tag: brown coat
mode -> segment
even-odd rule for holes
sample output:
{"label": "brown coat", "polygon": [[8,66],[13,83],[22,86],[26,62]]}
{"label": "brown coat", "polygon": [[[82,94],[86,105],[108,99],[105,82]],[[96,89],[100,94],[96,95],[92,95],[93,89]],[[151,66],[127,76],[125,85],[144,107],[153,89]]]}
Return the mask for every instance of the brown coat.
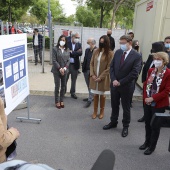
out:
{"label": "brown coat", "polygon": [[17,135],[16,135],[15,131],[11,129],[9,130],[7,130],[7,120],[4,110],[4,104],[1,98],[0,99],[0,163],[5,162],[6,160],[6,156],[5,154],[7,147],[11,145],[14,140],[15,140]]}
{"label": "brown coat", "polygon": [[[108,59],[105,59],[106,57],[104,53],[102,54],[100,62],[99,75],[98,77],[102,80],[98,83],[98,90],[101,91],[109,91],[110,89],[110,74],[109,76],[110,68],[110,64],[112,60],[113,56],[113,52],[111,51],[109,51]],[[95,50],[92,57],[90,65],[90,89],[96,90],[97,81],[96,83],[92,78],[93,75],[97,76],[97,60],[99,56],[99,54],[98,50]]]}

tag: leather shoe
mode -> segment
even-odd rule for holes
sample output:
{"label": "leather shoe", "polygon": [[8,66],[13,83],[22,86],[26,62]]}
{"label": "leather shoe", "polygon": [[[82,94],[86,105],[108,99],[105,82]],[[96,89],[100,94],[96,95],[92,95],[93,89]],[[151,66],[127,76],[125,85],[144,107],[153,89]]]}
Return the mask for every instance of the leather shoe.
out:
{"label": "leather shoe", "polygon": [[88,100],[87,102],[84,106],[84,108],[88,108],[91,104],[90,100],[89,102]]}
{"label": "leather shoe", "polygon": [[122,131],[122,137],[126,137],[128,134],[128,128],[126,127],[124,127]]}
{"label": "leather shoe", "polygon": [[82,100],[86,102],[88,101],[88,98],[86,98],[84,99]]}
{"label": "leather shoe", "polygon": [[145,121],[144,116],[137,121],[139,122],[144,122]]}
{"label": "leather shoe", "polygon": [[151,155],[152,153],[152,151],[153,153],[155,149],[153,149],[149,147],[144,153],[144,155]]}
{"label": "leather shoe", "polygon": [[104,126],[103,129],[104,130],[108,130],[112,128],[116,128],[117,126],[117,124],[114,124],[110,122],[109,124]]}
{"label": "leather shoe", "polygon": [[144,150],[149,147],[149,143],[145,141],[145,143],[139,147],[140,150]]}
{"label": "leather shoe", "polygon": [[75,99],[77,99],[77,96],[74,94],[72,94],[71,97]]}

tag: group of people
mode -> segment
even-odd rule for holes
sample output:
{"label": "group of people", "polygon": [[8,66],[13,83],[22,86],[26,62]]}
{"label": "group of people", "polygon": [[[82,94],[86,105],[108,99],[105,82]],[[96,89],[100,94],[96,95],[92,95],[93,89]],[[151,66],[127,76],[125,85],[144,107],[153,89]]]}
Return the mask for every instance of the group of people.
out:
{"label": "group of people", "polygon": [[[94,38],[90,38],[86,41],[89,46],[85,51],[84,60],[82,66],[82,70],[89,92],[89,97],[82,100],[86,101],[85,107],[89,107],[94,100],[93,114],[92,112],[92,120],[97,118],[102,119],[104,116],[105,100],[107,94],[111,94],[111,106],[112,110],[111,114],[110,123],[104,126],[102,130],[107,130],[112,128],[116,128],[118,123],[120,100],[123,108],[123,119],[122,121],[123,127],[121,135],[125,138],[128,134],[128,130],[130,122],[130,110],[136,82],[142,69],[143,95],[143,99],[144,117],[139,122],[145,120],[145,124],[146,138],[144,144],[138,149],[145,150],[144,155],[150,155],[155,150],[161,126],[163,122],[159,121],[154,127],[150,125],[153,114],[157,112],[161,113],[165,112],[166,107],[169,106],[170,78],[169,62],[170,52],[170,37],[166,37],[164,42],[156,42],[152,44],[151,55],[150,53],[147,62],[142,62],[142,53],[140,52],[139,41],[133,40],[134,36],[133,32],[131,32],[127,35],[120,36],[120,48],[114,54],[115,43],[114,39],[111,35],[111,30],[108,30],[107,35],[100,36],[98,48],[96,45],[96,41]],[[71,73],[71,86],[70,93],[72,98],[77,99],[76,93],[76,83],[78,72],[80,65],[79,57],[82,55],[82,49],[81,44],[79,41],[80,37],[78,33],[72,33],[70,37],[66,37],[62,35],[59,37],[57,46],[53,48],[53,64],[52,71],[54,76],[55,88],[55,106],[59,109],[64,108],[64,97],[66,90],[67,82]],[[100,104],[100,113],[98,114],[99,102]]]}

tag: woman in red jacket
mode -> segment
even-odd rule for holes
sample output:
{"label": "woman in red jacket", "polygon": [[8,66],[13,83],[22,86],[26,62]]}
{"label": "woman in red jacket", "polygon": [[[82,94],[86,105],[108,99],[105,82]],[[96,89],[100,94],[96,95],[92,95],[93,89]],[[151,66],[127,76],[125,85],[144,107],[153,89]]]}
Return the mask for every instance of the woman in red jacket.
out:
{"label": "woman in red jacket", "polygon": [[138,148],[141,150],[147,150],[143,153],[146,155],[150,155],[155,150],[157,142],[159,137],[160,129],[162,123],[161,120],[156,125],[152,126],[150,125],[152,117],[154,113],[164,113],[167,106],[169,106],[169,102],[170,84],[170,70],[165,66],[168,64],[169,60],[168,54],[164,52],[160,52],[153,54],[153,56],[155,68],[153,68],[149,69],[147,78],[144,84],[143,96],[144,100],[144,107],[145,127],[145,133],[146,131],[145,141],[143,145]]}

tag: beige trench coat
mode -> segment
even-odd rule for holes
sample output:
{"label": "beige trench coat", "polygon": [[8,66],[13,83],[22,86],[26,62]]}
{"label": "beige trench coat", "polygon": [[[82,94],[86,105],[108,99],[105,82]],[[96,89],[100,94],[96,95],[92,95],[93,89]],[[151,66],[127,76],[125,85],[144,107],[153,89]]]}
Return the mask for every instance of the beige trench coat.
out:
{"label": "beige trench coat", "polygon": [[[98,91],[104,91],[102,92],[109,91],[110,89],[110,64],[113,58],[113,51],[109,51],[108,60],[104,58],[106,58],[106,57],[104,53],[102,54],[100,62],[99,75],[98,77],[102,80],[98,83]],[[92,57],[90,65],[90,89],[96,90],[97,82],[95,82],[92,78],[93,75],[97,76],[97,60],[99,56],[99,54],[98,50],[95,50]]]}
{"label": "beige trench coat", "polygon": [[11,145],[14,140],[15,140],[17,136],[14,130],[10,129],[11,130],[7,130],[7,120],[4,110],[4,104],[1,98],[0,99],[0,163],[5,162],[6,160],[6,154],[5,154],[7,147]]}

